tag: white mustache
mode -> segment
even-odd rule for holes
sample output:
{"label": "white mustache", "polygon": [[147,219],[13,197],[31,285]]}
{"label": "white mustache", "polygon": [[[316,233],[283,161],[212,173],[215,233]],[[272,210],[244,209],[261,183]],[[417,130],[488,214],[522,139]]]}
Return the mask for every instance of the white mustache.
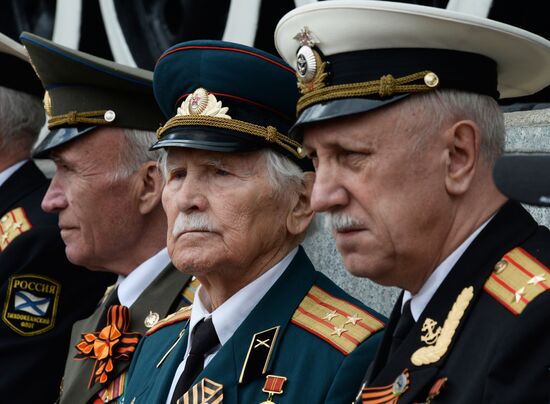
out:
{"label": "white mustache", "polygon": [[362,227],[365,225],[361,221],[354,218],[347,214],[343,213],[324,213],[324,226],[327,231],[347,231]]}
{"label": "white mustache", "polygon": [[187,215],[180,212],[176,218],[172,232],[173,236],[177,237],[181,234],[186,232],[197,231],[213,231],[214,227],[210,221],[207,215],[195,213],[190,215]]}

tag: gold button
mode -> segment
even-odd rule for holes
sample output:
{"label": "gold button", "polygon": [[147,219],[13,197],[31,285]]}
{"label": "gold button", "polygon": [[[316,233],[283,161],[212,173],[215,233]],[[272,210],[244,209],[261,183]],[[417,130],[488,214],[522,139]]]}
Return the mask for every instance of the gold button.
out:
{"label": "gold button", "polygon": [[495,266],[494,268],[494,272],[495,274],[499,274],[503,272],[504,271],[508,264],[508,262],[504,260],[500,260]]}
{"label": "gold button", "polygon": [[438,77],[435,73],[431,72],[428,72],[424,77],[424,81],[427,86],[431,88],[437,87],[439,83],[439,79]]}

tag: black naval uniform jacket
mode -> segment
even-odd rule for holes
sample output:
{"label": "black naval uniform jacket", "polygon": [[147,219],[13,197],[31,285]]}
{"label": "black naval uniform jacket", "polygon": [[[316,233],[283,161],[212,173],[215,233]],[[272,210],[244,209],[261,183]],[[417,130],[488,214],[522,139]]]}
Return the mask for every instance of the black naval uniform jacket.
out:
{"label": "black naval uniform jacket", "polygon": [[73,323],[93,312],[105,289],[114,279],[111,275],[96,273],[71,264],[66,257],[64,244],[60,236],[56,215],[44,213],[39,206],[50,182],[32,161],[28,161],[7,179],[0,187],[0,309],[2,313],[0,324],[0,403],[52,403],[57,396]]}
{"label": "black naval uniform jacket", "polygon": [[[366,378],[367,391],[363,390],[356,402],[369,402],[368,397],[383,396],[397,398],[399,403],[511,403],[550,403],[550,272],[550,233],[548,229],[538,225],[518,203],[508,201],[469,246],[434,295],[405,339],[386,363],[392,335],[401,310],[401,298],[395,306],[384,338]],[[437,328],[427,319],[435,320],[443,329],[439,338],[451,336],[450,345],[426,364],[414,365],[411,356],[421,348],[430,346],[420,338],[433,337]],[[456,327],[448,319],[454,303],[458,301],[459,294],[469,286],[473,286],[473,295]],[[433,346],[445,347],[444,341],[437,341]]]}
{"label": "black naval uniform jacket", "polygon": [[[74,324],[71,336],[71,341],[64,372],[63,381],[58,400],[60,404],[79,404],[99,402],[112,403],[117,403],[124,392],[125,378],[126,372],[130,364],[130,360],[115,360],[114,379],[104,385],[97,383],[88,388],[94,365],[94,361],[89,359],[81,360],[73,359],[77,353],[76,345],[82,338],[82,334],[98,331],[106,325],[106,316],[111,294],[116,292],[116,288],[111,289],[95,312],[89,317]],[[191,276],[179,272],[170,262],[140,295],[129,309],[129,321],[128,331],[144,334],[154,323],[148,323],[152,315],[157,319],[161,319],[180,308],[191,304],[194,294],[194,288],[199,284],[191,281]]]}

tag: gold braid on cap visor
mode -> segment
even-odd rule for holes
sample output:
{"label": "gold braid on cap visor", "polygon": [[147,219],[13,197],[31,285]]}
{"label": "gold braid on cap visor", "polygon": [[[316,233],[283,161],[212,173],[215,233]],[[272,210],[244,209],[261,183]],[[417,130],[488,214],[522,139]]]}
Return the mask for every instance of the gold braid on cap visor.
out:
{"label": "gold braid on cap visor", "polygon": [[[367,96],[377,94],[382,98],[401,93],[408,93],[423,92],[435,89],[439,84],[439,79],[437,75],[430,71],[423,71],[395,79],[391,74],[382,76],[379,80],[374,80],[365,82],[344,84],[325,86],[306,92],[299,100],[297,104],[297,114],[301,113],[304,109],[314,104],[329,100]],[[424,84],[410,84],[422,79]]]}
{"label": "gold braid on cap visor", "polygon": [[166,124],[157,130],[157,138],[160,140],[164,132],[172,128],[180,126],[205,126],[231,130],[263,138],[268,142],[277,144],[291,153],[296,157],[301,159],[305,157],[303,150],[302,145],[294,140],[278,132],[276,128],[272,126],[265,127],[238,120],[200,115],[185,115],[187,116],[176,115],[166,122]]}
{"label": "gold braid on cap visor", "polygon": [[54,116],[48,120],[48,129],[56,128],[63,125],[72,126],[79,124],[104,125],[110,123],[114,120],[114,112],[111,110],[98,110],[100,111],[79,112],[75,111],[71,111],[65,114]]}

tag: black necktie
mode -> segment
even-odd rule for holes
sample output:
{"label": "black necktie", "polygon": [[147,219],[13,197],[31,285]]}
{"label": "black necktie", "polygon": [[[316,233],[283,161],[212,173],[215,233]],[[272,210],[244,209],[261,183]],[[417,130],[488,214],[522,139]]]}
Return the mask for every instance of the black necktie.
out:
{"label": "black necktie", "polygon": [[403,307],[401,315],[397,323],[392,336],[392,340],[389,352],[388,358],[389,360],[396,351],[411,329],[415,323],[410,307],[411,299],[409,299]]}
{"label": "black necktie", "polygon": [[204,359],[210,354],[219,346],[220,342],[211,318],[203,319],[197,323],[192,332],[191,345],[188,357],[183,371],[177,383],[171,400],[171,404],[175,404],[179,398],[180,398],[187,392],[198,375],[204,369]]}

